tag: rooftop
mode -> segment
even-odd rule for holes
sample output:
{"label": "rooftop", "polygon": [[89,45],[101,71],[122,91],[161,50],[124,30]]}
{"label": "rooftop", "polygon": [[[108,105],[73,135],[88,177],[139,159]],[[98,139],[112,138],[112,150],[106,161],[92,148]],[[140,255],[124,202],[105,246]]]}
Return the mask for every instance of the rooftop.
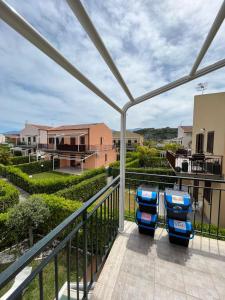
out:
{"label": "rooftop", "polygon": [[53,127],[48,130],[49,131],[64,130],[69,130],[80,129],[84,129],[89,128],[96,125],[106,125],[103,123],[92,123],[88,124],[84,124],[70,125],[62,125],[57,127]]}
{"label": "rooftop", "polygon": [[184,133],[192,132],[193,127],[191,126],[181,126],[182,130],[183,128]]}
{"label": "rooftop", "polygon": [[[128,130],[126,132],[126,138],[139,138],[143,136],[139,134]],[[120,138],[120,131],[113,131],[113,138]]]}
{"label": "rooftop", "polygon": [[186,248],[168,243],[168,235],[165,229],[160,228],[156,230],[154,239],[148,236],[139,234],[136,223],[125,221],[125,231],[117,236],[106,262],[95,286],[91,300],[130,299],[176,299],[180,300],[215,299],[225,299],[225,242],[197,236],[189,244],[189,248]]}

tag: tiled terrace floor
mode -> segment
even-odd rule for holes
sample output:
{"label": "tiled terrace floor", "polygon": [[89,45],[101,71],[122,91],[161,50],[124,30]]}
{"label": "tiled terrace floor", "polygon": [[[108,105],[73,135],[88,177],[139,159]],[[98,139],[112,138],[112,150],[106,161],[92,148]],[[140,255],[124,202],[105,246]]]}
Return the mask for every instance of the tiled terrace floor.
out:
{"label": "tiled terrace floor", "polygon": [[187,300],[196,299],[225,299],[225,242],[196,236],[189,244],[189,248],[185,248],[175,245],[169,243],[166,230],[161,229],[157,229],[154,240],[148,236],[138,234],[137,224],[130,222],[126,222],[124,234],[119,234],[114,244],[97,282],[90,300],[126,300],[168,299]]}

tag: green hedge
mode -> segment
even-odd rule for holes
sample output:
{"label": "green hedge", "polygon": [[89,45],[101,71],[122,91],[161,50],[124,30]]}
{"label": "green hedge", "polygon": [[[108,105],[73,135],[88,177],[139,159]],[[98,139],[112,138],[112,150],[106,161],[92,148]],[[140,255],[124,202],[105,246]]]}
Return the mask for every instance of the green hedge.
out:
{"label": "green hedge", "polygon": [[105,186],[107,182],[106,178],[106,174],[105,173],[96,176],[92,178],[85,180],[78,184],[65,189],[61,190],[56,193],[57,196],[60,196],[68,199],[81,201],[84,202],[91,198],[93,196]]}
{"label": "green hedge", "polygon": [[[53,161],[51,160],[43,160],[41,161],[36,161],[34,162],[17,165],[18,168],[25,173],[29,174],[30,175],[34,174],[39,173],[50,171],[54,170],[53,169]],[[59,165],[59,160],[55,160],[54,164],[56,169]]]}
{"label": "green hedge", "polygon": [[89,171],[85,171],[82,175],[75,175],[67,176],[60,178],[39,179],[37,181],[33,178],[29,178],[28,174],[24,173],[20,168],[9,166],[2,169],[4,173],[5,171],[5,176],[13,183],[17,186],[21,188],[31,194],[38,194],[43,193],[50,194],[63,189],[67,188],[71,186],[79,183],[84,180],[92,177],[99,174],[105,173],[105,167],[94,169]]}
{"label": "green hedge", "polygon": [[139,159],[138,158],[136,159],[131,161],[127,163],[126,164],[126,168],[138,168],[139,166]]}
{"label": "green hedge", "polygon": [[156,156],[148,156],[147,158],[146,156],[144,160],[140,159],[139,163],[139,167],[143,167],[160,168],[169,168],[169,164],[167,159],[165,158],[160,157]]}
{"label": "green hedge", "polygon": [[48,220],[44,226],[39,230],[45,234],[56,227],[59,224],[65,220],[71,214],[82,206],[82,203],[78,201],[70,200],[60,197],[56,195],[40,194],[36,194],[31,196],[27,199],[31,200],[38,198],[42,200],[48,207],[50,212],[50,216]]}
{"label": "green hedge", "polygon": [[[11,158],[11,161],[12,165],[17,165],[22,164],[29,163],[29,156],[15,156]],[[30,158],[31,162],[34,161],[36,161],[36,157],[32,156]]]}
{"label": "green hedge", "polygon": [[19,202],[19,193],[17,189],[13,186],[7,182],[0,180],[0,213],[2,213],[6,211],[9,208],[13,206]]}

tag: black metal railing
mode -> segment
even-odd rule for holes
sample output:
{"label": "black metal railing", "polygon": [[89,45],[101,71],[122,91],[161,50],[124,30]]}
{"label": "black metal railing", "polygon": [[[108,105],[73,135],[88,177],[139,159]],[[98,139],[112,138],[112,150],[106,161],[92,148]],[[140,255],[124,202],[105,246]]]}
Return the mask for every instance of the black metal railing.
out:
{"label": "black metal railing", "polygon": [[87,152],[106,151],[111,150],[115,148],[115,146],[113,145],[89,145],[83,144],[79,145],[63,144],[57,144],[55,150],[55,145],[53,144],[38,144],[38,149],[43,150],[66,152]]}
{"label": "black metal railing", "polygon": [[141,185],[146,185],[154,187],[158,189],[159,203],[158,207],[159,221],[160,226],[165,226],[166,222],[166,217],[164,205],[164,192],[166,188],[170,188],[174,189],[187,191],[191,195],[193,212],[189,216],[193,223],[195,232],[210,237],[220,239],[225,239],[225,180],[217,180],[201,178],[169,175],[153,174],[126,172],[126,188],[125,211],[125,215],[126,219],[133,221],[135,220],[135,212],[136,206],[135,195],[137,187]]}
{"label": "black metal railing", "polygon": [[205,174],[221,176],[222,174],[222,168],[223,156],[209,155],[204,155],[204,154],[200,157],[199,158],[195,155],[189,156],[180,154],[176,154],[171,151],[167,151],[166,156],[166,157],[170,164],[172,168],[178,172],[194,174]]}
{"label": "black metal railing", "polygon": [[89,291],[114,241],[117,234],[119,222],[119,176],[88,201],[79,209],[66,219],[0,274],[0,290],[9,288],[10,282],[15,279],[16,275],[27,266],[32,266],[33,269],[29,276],[14,290],[9,299],[16,299],[20,298],[29,299],[59,299],[62,294],[68,299],[72,299],[72,293],[76,293],[76,299],[86,299]]}

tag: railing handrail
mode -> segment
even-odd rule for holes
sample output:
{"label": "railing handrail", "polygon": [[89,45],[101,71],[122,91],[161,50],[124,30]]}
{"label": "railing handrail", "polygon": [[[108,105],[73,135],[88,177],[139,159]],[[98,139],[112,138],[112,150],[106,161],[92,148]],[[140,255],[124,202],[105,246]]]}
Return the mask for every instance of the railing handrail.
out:
{"label": "railing handrail", "polygon": [[215,183],[221,183],[225,184],[225,180],[207,178],[203,178],[188,176],[169,175],[160,174],[148,173],[144,173],[134,172],[126,171],[126,174],[132,174],[139,175],[150,176],[171,178],[180,179],[185,179],[194,180],[205,181]]}
{"label": "railing handrail", "polygon": [[39,254],[56,238],[76,219],[80,216],[101,196],[111,187],[119,180],[120,176],[119,174],[111,183],[107,185],[92,197],[88,201],[84,203],[82,207],[77,210],[68,217],[51,231],[44,237],[39,241],[30,249],[26,252],[17,260],[13,263],[5,270],[0,274],[0,288],[1,288],[17,275],[24,267],[28,264]]}

